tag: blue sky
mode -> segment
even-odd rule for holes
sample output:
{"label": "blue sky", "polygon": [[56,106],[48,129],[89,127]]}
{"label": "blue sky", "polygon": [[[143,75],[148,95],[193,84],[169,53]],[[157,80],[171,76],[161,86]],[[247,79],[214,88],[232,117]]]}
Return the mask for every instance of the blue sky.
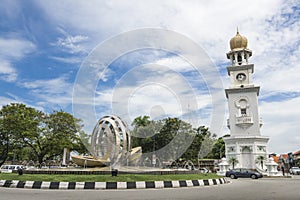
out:
{"label": "blue sky", "polygon": [[[54,0],[50,1],[42,0],[2,0],[0,8],[0,104],[5,105],[14,102],[20,102],[47,112],[54,110],[61,109],[78,115],[76,96],[74,98],[74,87],[79,80],[81,71],[99,48],[108,43],[114,38],[135,30],[150,28],[173,31],[197,43],[203,50],[200,57],[209,57],[211,63],[205,63],[218,73],[218,77],[197,71],[189,62],[175,52],[158,49],[136,49],[118,56],[102,71],[97,68],[95,72],[97,81],[91,98],[80,97],[80,103],[92,106],[91,112],[82,115],[88,132],[95,120],[104,115],[114,113],[124,117],[129,124],[138,115],[146,114],[158,119],[167,116],[179,116],[186,120],[197,118],[195,125],[199,123],[212,127],[212,131],[221,136],[230,132],[226,127],[227,107],[224,90],[230,83],[226,69],[229,64],[225,54],[229,51],[229,40],[235,35],[237,25],[241,34],[248,38],[248,46],[253,52],[250,62],[254,64],[255,72],[253,82],[261,87],[259,99],[260,113],[264,123],[260,134],[270,136],[269,152],[284,153],[298,150],[300,142],[300,105],[300,35],[300,7],[298,1],[260,0],[242,1],[233,0],[191,1],[104,1]],[[107,49],[107,56],[117,48],[134,45],[126,40],[121,44],[115,44]],[[214,110],[221,113],[213,123]],[[180,41],[164,38],[181,46]],[[146,39],[136,37],[137,43]],[[219,124],[215,128],[212,123]]]}

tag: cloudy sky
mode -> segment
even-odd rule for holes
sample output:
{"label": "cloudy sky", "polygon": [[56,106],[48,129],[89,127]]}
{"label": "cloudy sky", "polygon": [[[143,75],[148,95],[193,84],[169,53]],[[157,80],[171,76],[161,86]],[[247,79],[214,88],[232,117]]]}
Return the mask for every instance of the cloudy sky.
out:
{"label": "cloudy sky", "polygon": [[121,116],[129,124],[138,115],[150,115],[152,119],[159,119],[168,116],[179,117],[196,125],[206,125],[219,136],[230,133],[225,124],[228,114],[224,89],[230,87],[226,69],[229,64],[225,54],[230,50],[229,41],[236,33],[237,25],[241,34],[248,38],[248,48],[254,51],[250,61],[255,66],[254,83],[261,86],[259,99],[260,113],[264,123],[260,134],[270,136],[269,151],[279,153],[293,152],[300,149],[300,63],[300,6],[298,1],[260,0],[242,1],[238,0],[184,1],[141,1],[101,0],[97,1],[69,0],[27,0],[2,0],[0,8],[0,104],[5,105],[14,102],[20,102],[47,112],[62,109],[83,119],[86,131],[90,131],[96,120],[105,115],[114,113]]}

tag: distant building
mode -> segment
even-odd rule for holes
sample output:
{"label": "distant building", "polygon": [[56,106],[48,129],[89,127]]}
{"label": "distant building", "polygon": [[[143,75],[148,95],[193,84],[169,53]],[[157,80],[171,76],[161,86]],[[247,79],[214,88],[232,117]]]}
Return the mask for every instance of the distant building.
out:
{"label": "distant building", "polygon": [[215,170],[216,164],[216,160],[214,159],[200,159],[199,162],[199,166],[197,167],[202,168],[206,168],[211,171],[214,172]]}
{"label": "distant building", "polygon": [[293,153],[289,153],[277,155],[270,155],[274,160],[280,167],[284,166],[286,169],[290,169],[291,167],[296,166],[300,167],[300,150],[297,151]]}
{"label": "distant building", "polygon": [[295,166],[296,166],[300,167],[300,150],[299,150],[295,152],[294,151],[293,156],[294,162]]}

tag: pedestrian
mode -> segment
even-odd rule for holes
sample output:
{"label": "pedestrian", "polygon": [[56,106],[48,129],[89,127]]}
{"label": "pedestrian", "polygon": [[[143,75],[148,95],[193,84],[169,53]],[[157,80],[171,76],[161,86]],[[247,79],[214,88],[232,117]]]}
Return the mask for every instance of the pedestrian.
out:
{"label": "pedestrian", "polygon": [[23,175],[23,169],[21,167],[17,169],[19,175]]}
{"label": "pedestrian", "polygon": [[281,165],[281,168],[283,176],[285,176],[285,171],[283,170],[285,170],[283,165],[282,167]]}

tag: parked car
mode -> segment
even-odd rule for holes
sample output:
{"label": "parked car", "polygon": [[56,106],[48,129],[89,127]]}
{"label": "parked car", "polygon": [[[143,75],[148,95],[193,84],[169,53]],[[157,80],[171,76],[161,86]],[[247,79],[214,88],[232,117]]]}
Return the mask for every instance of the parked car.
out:
{"label": "parked car", "polygon": [[293,168],[290,168],[289,172],[291,173],[289,174],[297,175],[295,174],[300,175],[300,168],[298,167],[292,167]]}
{"label": "parked car", "polygon": [[264,176],[260,173],[252,170],[241,168],[235,168],[237,169],[233,169],[226,172],[225,176],[228,177],[233,178],[231,179],[244,178],[249,178],[256,179],[261,178]]}
{"label": "parked car", "polygon": [[3,173],[12,173],[14,171],[18,171],[18,169],[24,169],[24,166],[22,165],[2,165],[0,169],[0,172]]}

